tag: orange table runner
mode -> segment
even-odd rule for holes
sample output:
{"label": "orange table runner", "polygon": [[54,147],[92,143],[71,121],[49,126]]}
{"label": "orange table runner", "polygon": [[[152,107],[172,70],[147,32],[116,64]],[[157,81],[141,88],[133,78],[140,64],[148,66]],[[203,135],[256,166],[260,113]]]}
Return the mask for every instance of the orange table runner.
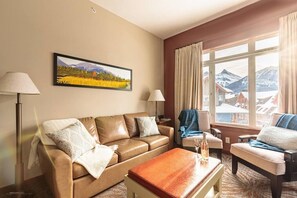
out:
{"label": "orange table runner", "polygon": [[220,160],[210,157],[208,162],[201,162],[197,160],[197,154],[193,152],[182,149],[176,148],[160,155],[146,162],[131,169],[128,173],[128,177],[129,177],[143,186],[158,196],[163,198],[172,197],[186,197],[192,193],[204,180],[220,163]]}

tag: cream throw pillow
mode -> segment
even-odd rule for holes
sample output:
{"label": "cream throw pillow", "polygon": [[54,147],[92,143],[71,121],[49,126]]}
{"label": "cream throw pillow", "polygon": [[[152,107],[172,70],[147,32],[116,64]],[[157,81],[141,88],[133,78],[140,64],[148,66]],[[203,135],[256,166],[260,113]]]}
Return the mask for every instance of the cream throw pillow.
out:
{"label": "cream throw pillow", "polygon": [[153,135],[159,135],[160,133],[158,129],[157,125],[155,121],[155,117],[138,117],[140,118],[136,118],[138,125],[140,133],[140,137],[145,137]]}
{"label": "cream throw pillow", "polygon": [[94,148],[96,144],[95,140],[88,132],[85,127],[84,127],[79,123],[77,122],[65,128],[60,130],[53,133],[46,133],[46,135],[52,139],[55,143],[59,149],[63,150],[65,153],[69,155],[72,161],[73,162],[83,154],[90,150]]}
{"label": "cream throw pillow", "polygon": [[275,146],[285,150],[296,149],[297,149],[297,131],[283,128],[272,126],[266,126],[268,127],[263,127],[259,134],[258,133],[257,140],[258,140],[273,146]]}

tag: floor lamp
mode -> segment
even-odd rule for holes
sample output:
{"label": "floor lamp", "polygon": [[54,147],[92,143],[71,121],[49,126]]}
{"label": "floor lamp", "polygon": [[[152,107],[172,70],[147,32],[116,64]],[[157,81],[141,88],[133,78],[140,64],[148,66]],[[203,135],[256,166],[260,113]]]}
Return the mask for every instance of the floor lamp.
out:
{"label": "floor lamp", "polygon": [[158,113],[157,102],[160,101],[165,101],[164,97],[163,96],[161,91],[159,90],[154,90],[150,95],[148,101],[154,101],[156,102],[155,117],[156,122],[159,122]]}
{"label": "floor lamp", "polygon": [[1,78],[0,79],[0,94],[16,94],[17,96],[16,111],[16,154],[15,177],[15,182],[17,193],[21,191],[24,179],[24,165],[22,159],[22,140],[21,136],[22,128],[22,111],[21,94],[27,95],[28,94],[33,95],[37,95],[41,93],[39,91],[32,81],[28,75],[29,74],[18,72],[8,72]]}

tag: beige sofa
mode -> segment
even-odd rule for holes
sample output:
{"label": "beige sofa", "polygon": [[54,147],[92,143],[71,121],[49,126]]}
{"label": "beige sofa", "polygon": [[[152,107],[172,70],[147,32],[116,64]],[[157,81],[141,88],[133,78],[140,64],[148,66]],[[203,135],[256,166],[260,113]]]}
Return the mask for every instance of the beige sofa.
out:
{"label": "beige sofa", "polygon": [[138,117],[149,116],[144,112],[142,113],[128,114],[112,116],[98,117],[94,118],[90,117],[79,119],[84,125],[91,135],[100,143],[106,145],[118,145],[118,147],[107,167],[98,180],[96,179],[89,174],[84,167],[76,163],[72,163],[69,156],[55,146],[44,146],[41,142],[38,146],[38,151],[39,159],[42,171],[53,193],[54,197],[60,198],[76,197],[74,198],[85,197],[91,197],[108,188],[122,181],[130,168],[131,168],[158,155],[167,151],[173,147],[174,132],[173,128],[165,126],[158,126],[160,134],[152,136],[140,138],[137,123],[135,118]]}

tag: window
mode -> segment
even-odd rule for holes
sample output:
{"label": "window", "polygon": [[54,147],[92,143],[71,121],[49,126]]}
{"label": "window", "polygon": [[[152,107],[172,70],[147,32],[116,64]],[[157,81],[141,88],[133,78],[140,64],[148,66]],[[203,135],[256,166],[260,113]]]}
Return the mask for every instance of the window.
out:
{"label": "window", "polygon": [[248,124],[248,117],[249,119],[248,110],[248,96],[247,92],[248,88],[248,59],[247,58],[215,64],[215,86],[215,94],[216,98],[215,102],[216,112],[216,121],[219,122],[236,123],[243,124]]}
{"label": "window", "polygon": [[261,126],[268,123],[272,113],[277,111],[278,81],[278,36],[274,35],[263,37],[256,39],[250,39],[244,42],[229,46],[204,52],[203,59],[203,108],[210,111],[213,121],[222,123],[237,124],[253,126]]}
{"label": "window", "polygon": [[277,112],[278,106],[277,107],[278,101],[278,69],[279,57],[277,52],[273,53],[269,53],[264,55],[256,56],[256,106],[256,116],[257,125],[264,125],[269,122],[271,113]]}
{"label": "window", "polygon": [[208,111],[209,107],[208,107],[209,105],[209,68],[208,66],[204,66],[203,69],[203,109],[207,109]]}

